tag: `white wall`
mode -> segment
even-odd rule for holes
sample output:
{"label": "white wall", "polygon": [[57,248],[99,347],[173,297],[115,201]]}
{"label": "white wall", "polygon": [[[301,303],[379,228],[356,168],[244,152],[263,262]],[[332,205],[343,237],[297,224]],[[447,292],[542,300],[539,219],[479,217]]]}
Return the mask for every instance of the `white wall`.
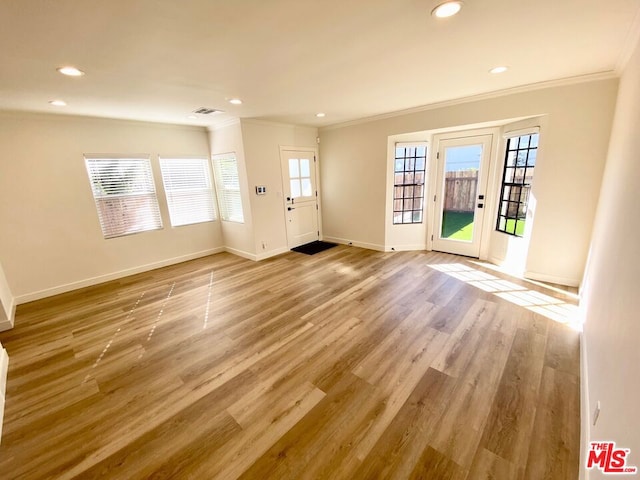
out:
{"label": "white wall", "polygon": [[[288,251],[286,229],[280,151],[280,146],[316,148],[317,128],[273,123],[256,120],[242,120],[241,125],[248,182],[249,198],[254,221],[254,250],[257,254],[257,258],[263,258]],[[257,185],[267,186],[267,194],[258,196],[254,192]],[[266,248],[262,247],[264,241]]]}
{"label": "white wall", "polygon": [[545,129],[545,154],[537,166],[534,189],[537,200],[535,224],[531,233],[527,270],[530,276],[559,283],[577,285],[582,277],[607,148],[617,89],[616,78],[552,87],[445,106],[367,122],[320,129],[321,174],[324,186],[323,221],[325,236],[346,239],[362,244],[385,246],[386,179],[388,136],[403,133],[439,129],[547,114],[548,123]]}
{"label": "white wall", "polygon": [[[582,305],[586,313],[584,340],[586,345],[589,412],[593,412],[596,402],[600,400],[602,409],[597,425],[590,427],[590,440],[614,440],[618,446],[631,449],[629,464],[640,468],[640,391],[640,349],[638,344],[640,337],[640,253],[639,245],[640,229],[638,214],[640,183],[640,44],[624,71],[621,81],[610,145],[594,229],[590,253],[583,284]],[[591,419],[586,417],[582,430],[587,434]],[[605,478],[593,470],[589,478]]]}
{"label": "white wall", "polygon": [[15,301],[7,280],[1,262],[0,264],[0,331],[8,330],[13,327],[15,312]]}
{"label": "white wall", "polygon": [[[321,162],[320,169],[323,188],[323,214],[322,219],[325,237],[345,241],[351,241],[356,245],[383,250],[385,246],[385,194],[388,136],[397,133],[407,133],[401,129],[399,132],[392,132],[381,122],[373,122],[344,128],[328,129],[319,129]],[[418,128],[407,131],[425,130]]]}
{"label": "white wall", "polygon": [[[0,261],[12,292],[19,303],[147,269],[213,252],[222,246],[219,221],[174,228],[170,225],[157,157],[161,155],[210,155],[206,130],[202,128],[57,115],[37,115],[2,112],[0,116],[0,224],[2,231],[0,238]],[[105,240],[102,235],[83,159],[85,153],[150,154],[164,227],[160,230]]]}
{"label": "white wall", "polygon": [[210,131],[210,143],[212,155],[235,152],[237,162],[242,206],[243,205],[244,223],[221,221],[221,229],[226,250],[249,259],[256,260],[256,250],[254,236],[253,216],[251,209],[242,131],[239,120],[233,123]]}

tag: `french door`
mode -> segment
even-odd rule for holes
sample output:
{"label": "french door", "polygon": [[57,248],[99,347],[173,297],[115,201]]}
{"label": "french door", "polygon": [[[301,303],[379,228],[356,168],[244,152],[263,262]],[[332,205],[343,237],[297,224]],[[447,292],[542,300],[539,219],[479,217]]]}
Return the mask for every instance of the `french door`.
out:
{"label": "french door", "polygon": [[487,187],[492,135],[482,135],[456,138],[441,138],[437,140],[437,171],[435,195],[435,212],[433,230],[433,250],[473,257],[479,257]]}

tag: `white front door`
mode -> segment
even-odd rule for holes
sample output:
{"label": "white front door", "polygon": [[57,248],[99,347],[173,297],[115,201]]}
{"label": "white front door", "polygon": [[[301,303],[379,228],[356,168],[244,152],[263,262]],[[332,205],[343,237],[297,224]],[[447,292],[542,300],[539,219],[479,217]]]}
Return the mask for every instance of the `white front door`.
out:
{"label": "white front door", "polygon": [[293,248],[319,239],[316,158],[314,151],[282,150],[281,155],[285,214],[288,244],[289,248]]}
{"label": "white front door", "polygon": [[479,258],[483,221],[486,203],[486,194],[492,135],[482,135],[459,138],[440,138],[437,142],[437,180],[435,194],[436,205],[433,229],[433,250]]}

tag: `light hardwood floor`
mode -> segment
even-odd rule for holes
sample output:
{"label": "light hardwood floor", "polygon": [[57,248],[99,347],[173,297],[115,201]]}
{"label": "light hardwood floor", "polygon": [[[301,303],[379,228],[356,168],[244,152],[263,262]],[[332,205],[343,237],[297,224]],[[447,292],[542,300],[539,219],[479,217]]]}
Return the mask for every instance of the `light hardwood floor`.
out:
{"label": "light hardwood floor", "polygon": [[[510,480],[577,479],[579,449],[579,335],[573,330],[525,307],[527,295],[540,299],[551,291],[486,270],[461,257],[431,252],[384,253],[340,246],[313,256],[291,253],[257,263],[228,254],[220,254],[20,306],[14,330],[0,334],[10,357],[4,430],[0,452],[0,476],[5,479],[77,478],[310,479],[499,479]],[[572,298],[553,291],[552,308],[561,308]]]}

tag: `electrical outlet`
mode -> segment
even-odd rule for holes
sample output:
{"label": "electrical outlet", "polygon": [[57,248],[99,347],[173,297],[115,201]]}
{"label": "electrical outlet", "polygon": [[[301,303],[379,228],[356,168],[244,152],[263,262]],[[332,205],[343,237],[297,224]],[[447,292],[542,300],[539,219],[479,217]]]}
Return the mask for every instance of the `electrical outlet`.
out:
{"label": "electrical outlet", "polygon": [[263,251],[264,250],[268,249],[267,248],[267,242],[263,240],[261,243]]}
{"label": "electrical outlet", "polygon": [[595,409],[593,415],[593,426],[595,426],[600,414],[601,408],[601,406],[600,401],[597,401]]}

